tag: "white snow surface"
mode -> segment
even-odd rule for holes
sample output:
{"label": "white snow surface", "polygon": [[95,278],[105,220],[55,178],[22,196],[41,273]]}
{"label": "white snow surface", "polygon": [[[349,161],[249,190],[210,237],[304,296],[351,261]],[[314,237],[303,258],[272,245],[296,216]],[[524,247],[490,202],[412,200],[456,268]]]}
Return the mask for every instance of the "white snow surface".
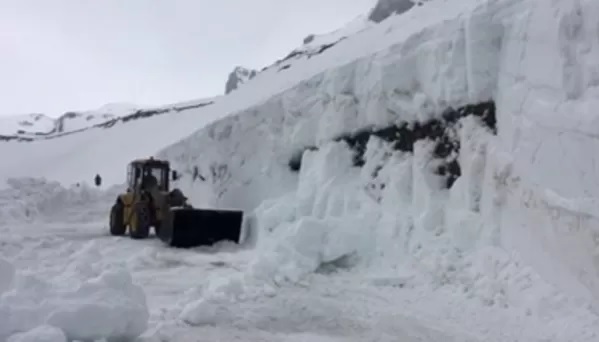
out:
{"label": "white snow surface", "polygon": [[[103,339],[140,336],[143,341],[251,340],[262,341],[598,341],[599,325],[596,305],[599,294],[597,183],[594,157],[596,108],[599,97],[599,3],[591,0],[478,0],[448,1],[436,0],[353,34],[320,55],[291,61],[293,66],[283,71],[267,69],[239,90],[214,100],[214,105],[40,142],[0,144],[0,178],[5,184],[0,189],[0,316],[0,339],[29,340]],[[124,179],[127,160],[152,154],[169,159],[184,176],[178,184],[196,206],[242,208],[246,212],[244,244],[177,250],[165,248],[157,240],[139,241],[107,236],[106,213]],[[362,168],[352,165],[353,151],[342,141],[333,141],[338,135],[367,127],[437,117],[446,109],[493,98],[497,106],[498,135],[494,135],[474,118],[462,119],[458,125],[460,177],[448,191],[434,172],[433,143],[419,140],[412,152],[396,151],[383,139],[369,139]],[[105,181],[98,190],[84,184],[99,172]],[[300,172],[291,172],[288,162],[302,152]],[[130,139],[147,133],[152,139]],[[191,177],[197,171],[205,180]]]}
{"label": "white snow surface", "polygon": [[373,23],[369,22],[366,15],[360,15],[352,20],[342,27],[329,33],[316,35],[312,35],[311,40],[300,47],[292,51],[292,52],[308,54],[314,53],[324,45],[335,43],[341,40],[355,35],[373,25]]}

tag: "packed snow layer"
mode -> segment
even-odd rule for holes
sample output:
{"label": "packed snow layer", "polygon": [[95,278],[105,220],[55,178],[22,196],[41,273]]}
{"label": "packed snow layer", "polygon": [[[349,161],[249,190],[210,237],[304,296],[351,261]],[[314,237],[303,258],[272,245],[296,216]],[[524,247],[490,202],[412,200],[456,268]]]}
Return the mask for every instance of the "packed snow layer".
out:
{"label": "packed snow layer", "polygon": [[[189,181],[185,189],[199,189],[209,205],[255,209],[266,200],[298,192],[292,201],[308,206],[288,208],[278,203],[271,211],[287,213],[285,222],[272,223],[272,218],[260,217],[253,224],[271,226],[294,235],[275,238],[275,253],[287,253],[288,268],[263,260],[271,276],[295,279],[337,256],[351,255],[356,248],[330,254],[325,231],[340,229],[355,232],[354,223],[370,233],[360,237],[359,255],[375,264],[380,262],[388,269],[405,254],[416,257],[441,283],[455,271],[456,263],[480,252],[486,246],[497,246],[516,252],[509,263],[531,263],[543,276],[575,296],[599,296],[594,229],[596,214],[570,208],[585,200],[578,198],[598,195],[592,152],[594,115],[589,111],[598,99],[596,73],[599,49],[597,33],[599,4],[592,1],[511,1],[488,1],[469,9],[467,14],[427,27],[385,50],[308,78],[289,90],[247,110],[213,123],[162,152],[188,174],[198,171],[204,180]],[[460,163],[463,173],[450,192],[441,190],[437,177],[431,173],[430,147],[424,142],[393,172],[403,178],[389,177],[379,209],[355,208],[342,210],[350,199],[338,200],[327,178],[310,180],[319,191],[302,192],[303,163],[299,176],[289,170],[288,161],[297,153],[312,145],[321,148],[339,135],[370,126],[380,127],[402,121],[424,121],[441,115],[445,109],[491,98],[497,100],[498,137],[484,138],[467,124],[462,132]],[[425,6],[384,22],[389,35],[411,21],[409,15],[433,6]],[[322,220],[327,210],[340,211],[341,221]],[[316,250],[302,250],[301,240],[310,237]],[[474,2],[463,1],[457,8],[462,11]],[[340,189],[368,185],[350,182]],[[506,289],[493,287],[491,298]],[[362,215],[373,223],[360,225]],[[204,147],[194,154],[195,145]],[[353,246],[353,239],[342,246]]]}
{"label": "packed snow layer", "polygon": [[15,272],[14,267],[7,261],[0,258],[0,340],[19,341],[60,341],[73,340],[121,339],[132,339],[142,334],[146,329],[149,316],[143,291],[132,283],[131,277],[125,270],[119,269],[102,270],[94,267],[94,256],[88,248],[80,251],[73,255],[61,274],[36,274],[26,271]]}

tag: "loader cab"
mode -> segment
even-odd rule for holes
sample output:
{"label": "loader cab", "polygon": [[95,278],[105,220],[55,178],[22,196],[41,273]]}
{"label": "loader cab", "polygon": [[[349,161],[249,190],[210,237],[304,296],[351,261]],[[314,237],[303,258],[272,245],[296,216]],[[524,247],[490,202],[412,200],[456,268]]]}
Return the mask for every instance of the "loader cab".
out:
{"label": "loader cab", "polygon": [[169,180],[170,166],[167,161],[148,159],[146,160],[137,160],[130,163],[128,167],[128,188],[132,190],[137,189],[147,190],[149,187],[156,186],[162,191],[169,192]]}

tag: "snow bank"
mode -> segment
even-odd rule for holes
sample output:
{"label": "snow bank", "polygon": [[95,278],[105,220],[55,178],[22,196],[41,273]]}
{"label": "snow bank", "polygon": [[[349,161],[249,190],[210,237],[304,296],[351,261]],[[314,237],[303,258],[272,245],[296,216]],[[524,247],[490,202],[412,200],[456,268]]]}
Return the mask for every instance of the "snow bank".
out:
{"label": "snow bank", "polygon": [[116,198],[118,192],[125,188],[117,186],[106,190],[93,188],[84,183],[65,187],[59,183],[37,178],[12,178],[7,180],[8,187],[0,190],[0,224],[14,224],[26,222],[30,223],[39,220],[46,222],[52,221],[69,222],[88,222],[92,219],[100,219],[104,220],[110,207]]}
{"label": "snow bank", "polygon": [[14,272],[11,264],[5,260],[0,260],[0,276],[2,288],[0,292],[0,341],[10,336],[9,341],[64,341],[68,340],[123,339],[130,339],[141,335],[146,329],[149,317],[144,292],[132,282],[131,276],[122,269],[115,269],[102,270],[93,266],[94,262],[79,257],[90,254],[94,246],[89,246],[72,257],[73,262],[69,263],[62,274],[35,274],[25,271]]}

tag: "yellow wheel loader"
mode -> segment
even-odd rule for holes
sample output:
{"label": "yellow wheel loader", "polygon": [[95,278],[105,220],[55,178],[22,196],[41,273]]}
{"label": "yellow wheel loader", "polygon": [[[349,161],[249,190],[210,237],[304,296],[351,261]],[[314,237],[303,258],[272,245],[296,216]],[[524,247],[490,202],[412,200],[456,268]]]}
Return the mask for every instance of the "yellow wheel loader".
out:
{"label": "yellow wheel loader", "polygon": [[177,172],[171,169],[168,161],[150,158],[135,160],[129,163],[127,175],[128,190],[118,196],[110,211],[110,233],[115,236],[122,236],[127,234],[134,239],[143,239],[149,237],[151,227],[159,238],[168,245],[174,247],[186,248],[204,245],[211,245],[219,241],[228,240],[239,244],[241,235],[243,212],[234,210],[197,209],[192,207],[179,189],[170,189],[170,181],[178,179]]}

